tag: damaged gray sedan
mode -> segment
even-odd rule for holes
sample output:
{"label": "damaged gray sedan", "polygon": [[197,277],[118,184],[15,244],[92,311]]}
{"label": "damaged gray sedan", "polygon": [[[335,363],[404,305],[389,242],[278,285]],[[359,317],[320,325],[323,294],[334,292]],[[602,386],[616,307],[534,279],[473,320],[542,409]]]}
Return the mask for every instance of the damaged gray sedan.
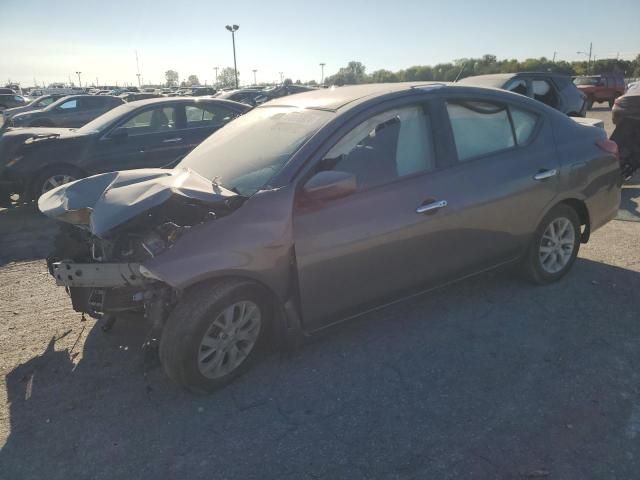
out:
{"label": "damaged gray sedan", "polygon": [[602,129],[583,124],[526,97],[502,91],[452,85],[380,84],[321,90],[275,100],[253,110],[208,138],[172,170],[150,169],[101,174],[58,187],[39,198],[40,211],[70,225],[63,228],[48,263],[57,284],[67,288],[75,310],[103,319],[106,325],[131,313],[144,314],[159,342],[160,359],[168,376],[191,391],[208,392],[230,381],[250,365],[264,348],[287,345],[340,321],[467,276],[510,263],[518,264],[528,278],[540,284],[556,281],[570,270],[582,241],[616,215],[620,199],[621,177],[616,148]]}

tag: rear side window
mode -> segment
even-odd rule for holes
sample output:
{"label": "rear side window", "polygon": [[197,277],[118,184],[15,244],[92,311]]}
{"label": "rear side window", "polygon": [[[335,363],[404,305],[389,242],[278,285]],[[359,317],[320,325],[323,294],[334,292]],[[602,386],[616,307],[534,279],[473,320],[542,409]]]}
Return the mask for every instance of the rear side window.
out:
{"label": "rear side window", "polygon": [[463,103],[448,103],[447,108],[456,146],[459,161],[465,161],[477,157],[507,149],[516,146],[506,106],[482,102],[465,102]]}
{"label": "rear side window", "polygon": [[196,105],[186,105],[185,110],[187,127],[191,128],[211,126],[221,126],[228,122],[237,116],[237,114],[226,108],[211,104],[200,104]]}
{"label": "rear side window", "polygon": [[538,116],[534,113],[512,106],[483,102],[467,101],[469,102],[451,102],[446,104],[458,156],[458,160],[462,162],[493,153],[500,152],[519,145],[525,145],[532,140],[538,123]]}
{"label": "rear side window", "polygon": [[62,103],[62,104],[57,107],[57,108],[62,110],[65,111],[69,111],[78,108],[78,101],[77,99],[73,99]]}
{"label": "rear side window", "polygon": [[517,143],[519,145],[524,145],[530,141],[533,135],[538,118],[537,115],[527,111],[512,107],[510,107],[511,118],[512,120]]}
{"label": "rear side window", "polygon": [[83,99],[85,106],[90,109],[93,108],[98,108],[103,107],[105,103],[106,97],[94,96],[90,97],[88,97]]}

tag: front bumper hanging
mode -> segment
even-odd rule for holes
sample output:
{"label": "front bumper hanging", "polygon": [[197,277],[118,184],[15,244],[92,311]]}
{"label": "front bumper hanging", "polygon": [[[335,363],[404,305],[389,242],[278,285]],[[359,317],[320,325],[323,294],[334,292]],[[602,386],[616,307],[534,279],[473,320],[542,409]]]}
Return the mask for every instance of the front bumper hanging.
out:
{"label": "front bumper hanging", "polygon": [[63,261],[50,263],[50,271],[59,286],[72,287],[106,288],[129,287],[140,287],[150,282],[140,272],[140,264],[136,263],[78,263]]}

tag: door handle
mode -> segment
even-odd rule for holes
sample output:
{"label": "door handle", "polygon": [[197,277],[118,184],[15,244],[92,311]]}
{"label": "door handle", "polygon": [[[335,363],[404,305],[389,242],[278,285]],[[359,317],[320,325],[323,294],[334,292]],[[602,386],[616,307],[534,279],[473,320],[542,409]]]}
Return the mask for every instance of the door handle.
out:
{"label": "door handle", "polygon": [[431,212],[438,210],[447,206],[448,204],[446,200],[440,200],[442,201],[437,201],[426,204],[420,206],[416,209],[416,213],[421,214]]}
{"label": "door handle", "polygon": [[182,141],[182,138],[178,137],[174,138],[166,139],[161,143],[176,143]]}
{"label": "door handle", "polygon": [[559,170],[555,169],[550,169],[548,170],[544,170],[539,172],[535,175],[533,177],[534,180],[540,181],[557,175]]}

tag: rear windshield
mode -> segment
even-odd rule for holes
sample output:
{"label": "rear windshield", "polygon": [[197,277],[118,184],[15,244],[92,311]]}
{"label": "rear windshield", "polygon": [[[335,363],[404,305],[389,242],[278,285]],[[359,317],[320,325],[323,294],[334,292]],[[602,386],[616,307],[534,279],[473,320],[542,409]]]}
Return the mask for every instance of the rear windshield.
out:
{"label": "rear windshield", "polygon": [[308,139],[333,117],[333,113],[325,111],[292,107],[261,107],[243,115],[215,133],[192,151],[179,165],[194,170],[209,179],[215,179],[224,186],[246,196],[250,196],[267,184],[270,180],[299,148]]}

